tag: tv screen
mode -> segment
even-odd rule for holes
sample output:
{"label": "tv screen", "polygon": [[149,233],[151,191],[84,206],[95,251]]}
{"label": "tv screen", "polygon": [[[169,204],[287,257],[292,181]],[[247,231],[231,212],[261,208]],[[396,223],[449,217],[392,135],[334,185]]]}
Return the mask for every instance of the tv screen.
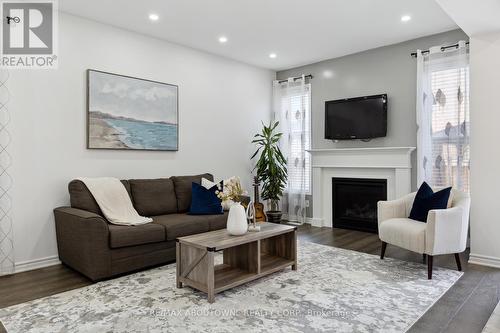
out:
{"label": "tv screen", "polygon": [[325,102],[325,138],[335,140],[360,139],[368,139],[386,136],[387,128],[387,94],[377,95],[330,101]]}

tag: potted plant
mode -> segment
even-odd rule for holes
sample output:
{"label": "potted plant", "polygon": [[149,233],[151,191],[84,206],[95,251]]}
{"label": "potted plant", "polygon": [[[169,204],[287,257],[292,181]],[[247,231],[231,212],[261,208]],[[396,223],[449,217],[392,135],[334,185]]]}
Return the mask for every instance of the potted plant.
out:
{"label": "potted plant", "polygon": [[261,198],[270,202],[270,209],[266,213],[268,222],[280,223],[281,219],[282,213],[279,209],[278,203],[281,198],[287,182],[287,162],[279,147],[279,142],[282,134],[276,131],[279,122],[271,122],[268,127],[263,123],[263,128],[261,132],[255,135],[252,142],[257,146],[257,149],[250,159],[252,159],[259,155],[258,161],[256,163],[254,170],[256,169],[259,182],[262,184]]}

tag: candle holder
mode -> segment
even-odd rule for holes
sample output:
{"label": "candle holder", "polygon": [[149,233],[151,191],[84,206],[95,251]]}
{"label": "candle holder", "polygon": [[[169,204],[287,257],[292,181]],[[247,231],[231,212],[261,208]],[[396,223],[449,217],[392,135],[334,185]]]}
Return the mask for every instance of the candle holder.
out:
{"label": "candle holder", "polygon": [[247,214],[247,219],[249,223],[248,231],[253,232],[257,232],[261,229],[259,225],[257,225],[255,213],[255,208],[254,201],[250,201],[250,202],[247,207],[246,216]]}

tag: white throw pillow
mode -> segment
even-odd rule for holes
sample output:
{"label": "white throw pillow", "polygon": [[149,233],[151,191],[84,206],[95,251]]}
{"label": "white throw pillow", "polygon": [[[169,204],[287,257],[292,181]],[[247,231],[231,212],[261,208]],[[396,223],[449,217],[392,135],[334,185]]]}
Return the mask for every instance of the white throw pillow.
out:
{"label": "white throw pillow", "polygon": [[[209,189],[216,185],[217,185],[221,182],[213,182],[207,179],[203,178],[202,177],[201,184],[204,188]],[[235,203],[233,200],[223,200],[221,203],[223,210],[229,210],[231,206]],[[228,184],[234,182],[240,182],[239,178],[235,176],[234,176],[227,179],[223,180],[223,185]],[[218,189],[222,191],[224,190],[222,189]]]}
{"label": "white throw pillow", "polygon": [[213,187],[214,186],[218,185],[218,183],[214,182],[211,181],[205,178],[202,178],[201,181],[201,186],[202,186],[207,189],[209,189]]}

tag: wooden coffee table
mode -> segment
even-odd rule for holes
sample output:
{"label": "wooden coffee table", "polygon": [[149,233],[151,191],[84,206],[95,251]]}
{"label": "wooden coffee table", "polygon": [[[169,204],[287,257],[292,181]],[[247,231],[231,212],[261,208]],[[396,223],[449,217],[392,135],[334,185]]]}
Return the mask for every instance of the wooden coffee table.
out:
{"label": "wooden coffee table", "polygon": [[[291,266],[293,270],[297,270],[297,227],[263,222],[259,223],[261,230],[257,232],[249,232],[241,236],[231,236],[225,229],[177,238],[176,249],[176,278],[177,287],[180,288],[185,284],[208,294],[208,302],[213,303],[215,294]],[[214,256],[217,251],[223,251],[223,263],[218,265],[214,264]]]}

